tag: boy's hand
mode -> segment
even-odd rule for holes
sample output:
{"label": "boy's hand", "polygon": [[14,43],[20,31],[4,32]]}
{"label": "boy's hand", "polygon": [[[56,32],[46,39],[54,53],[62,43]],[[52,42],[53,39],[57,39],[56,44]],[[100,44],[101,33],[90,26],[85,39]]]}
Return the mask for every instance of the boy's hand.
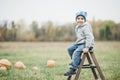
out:
{"label": "boy's hand", "polygon": [[83,50],[83,53],[87,53],[88,51],[87,47],[86,49],[85,47]]}

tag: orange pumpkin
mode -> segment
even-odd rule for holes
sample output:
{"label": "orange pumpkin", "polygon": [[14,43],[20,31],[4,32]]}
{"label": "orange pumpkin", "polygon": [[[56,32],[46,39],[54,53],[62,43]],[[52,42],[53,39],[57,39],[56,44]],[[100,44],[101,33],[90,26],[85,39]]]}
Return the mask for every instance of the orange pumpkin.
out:
{"label": "orange pumpkin", "polygon": [[5,59],[1,59],[0,62],[0,66],[2,66],[6,67],[6,68],[8,71],[11,67],[11,62],[9,60]]}
{"label": "orange pumpkin", "polygon": [[55,65],[55,61],[53,60],[48,60],[47,62],[47,66],[50,67],[54,67]]}
{"label": "orange pumpkin", "polygon": [[19,61],[15,63],[15,68],[18,69],[25,69],[27,67],[22,63],[24,62]]}
{"label": "orange pumpkin", "polygon": [[8,69],[4,66],[1,66],[0,69],[0,71],[6,71]]}

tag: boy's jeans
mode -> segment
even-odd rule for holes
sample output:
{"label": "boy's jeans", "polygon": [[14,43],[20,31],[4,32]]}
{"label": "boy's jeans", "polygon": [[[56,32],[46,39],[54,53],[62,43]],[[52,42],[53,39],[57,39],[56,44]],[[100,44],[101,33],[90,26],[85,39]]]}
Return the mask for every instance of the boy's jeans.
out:
{"label": "boy's jeans", "polygon": [[83,50],[85,48],[85,44],[74,44],[68,48],[68,52],[71,58],[70,68],[72,68],[77,69],[79,64],[80,64],[80,61]]}

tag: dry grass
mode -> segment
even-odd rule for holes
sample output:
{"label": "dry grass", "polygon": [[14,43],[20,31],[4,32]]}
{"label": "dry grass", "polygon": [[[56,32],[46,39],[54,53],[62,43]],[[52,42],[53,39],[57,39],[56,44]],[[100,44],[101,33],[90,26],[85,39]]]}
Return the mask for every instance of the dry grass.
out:
{"label": "dry grass", "polygon": [[[4,58],[9,59],[12,63],[12,67],[10,71],[0,71],[0,80],[66,80],[66,77],[63,76],[63,74],[67,69],[68,71],[68,65],[70,61],[70,59],[67,53],[67,48],[73,43],[71,42],[1,42],[0,45],[0,59]],[[102,69],[104,74],[105,74],[106,80],[120,80],[120,61],[120,42],[95,42],[95,55]],[[94,80],[91,70],[82,70],[80,78],[82,79],[80,80]],[[14,65],[16,61],[20,61],[24,62],[27,68],[23,70],[18,70],[14,68]],[[46,65],[48,59],[52,59],[56,61],[56,66],[52,68],[48,68]],[[32,67],[36,66],[40,69],[38,71],[34,71],[33,72]]]}

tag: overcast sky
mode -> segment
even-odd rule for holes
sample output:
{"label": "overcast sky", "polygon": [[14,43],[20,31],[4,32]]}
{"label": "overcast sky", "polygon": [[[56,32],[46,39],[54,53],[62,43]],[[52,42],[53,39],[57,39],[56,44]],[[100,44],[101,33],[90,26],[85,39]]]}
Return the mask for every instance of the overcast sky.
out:
{"label": "overcast sky", "polygon": [[120,23],[120,0],[0,0],[0,20],[6,20],[13,21],[11,20],[17,21],[21,19],[25,20],[26,22],[30,22],[34,20],[38,21],[39,22],[52,21],[56,23],[62,23],[71,22],[75,21],[75,13],[80,10],[88,11],[87,12],[88,14],[87,19],[90,20],[92,20],[94,16],[96,20],[101,19],[99,20],[104,20],[109,19],[114,21],[118,23],[119,21]]}

